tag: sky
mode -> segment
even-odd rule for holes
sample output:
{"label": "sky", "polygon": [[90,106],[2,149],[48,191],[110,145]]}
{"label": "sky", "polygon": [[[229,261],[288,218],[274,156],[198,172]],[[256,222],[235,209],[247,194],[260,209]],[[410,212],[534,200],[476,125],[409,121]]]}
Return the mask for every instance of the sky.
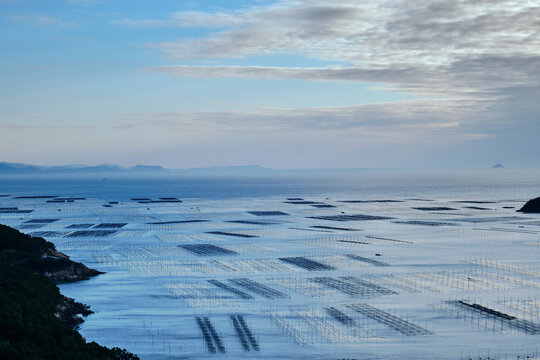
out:
{"label": "sky", "polygon": [[112,163],[122,165],[150,164],[176,168],[257,164],[273,168],[323,168],[488,167],[499,162],[508,167],[540,167],[540,5],[539,1],[481,0],[384,0],[380,1],[282,0],[183,1],[173,0],[0,0],[0,161],[47,165]]}

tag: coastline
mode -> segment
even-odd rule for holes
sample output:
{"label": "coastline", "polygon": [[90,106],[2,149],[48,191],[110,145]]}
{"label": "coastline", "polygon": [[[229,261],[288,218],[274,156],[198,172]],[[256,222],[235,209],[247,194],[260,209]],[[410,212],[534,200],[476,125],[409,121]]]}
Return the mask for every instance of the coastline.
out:
{"label": "coastline", "polygon": [[86,280],[103,273],[97,270],[89,268],[83,264],[70,260],[67,255],[56,250],[55,245],[41,238],[26,235],[11,227],[0,224],[0,270],[1,275],[0,286],[1,290],[0,304],[0,357],[5,358],[30,359],[57,359],[70,358],[130,360],[140,359],[124,349],[115,348],[109,349],[94,342],[88,343],[77,331],[79,325],[85,321],[81,318],[93,313],[90,307],[60,293],[57,284]]}

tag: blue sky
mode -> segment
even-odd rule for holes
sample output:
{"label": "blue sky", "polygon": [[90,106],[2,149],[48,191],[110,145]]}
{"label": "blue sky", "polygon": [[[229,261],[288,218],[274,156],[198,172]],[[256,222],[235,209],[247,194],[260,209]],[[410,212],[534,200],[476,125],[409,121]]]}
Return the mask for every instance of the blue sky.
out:
{"label": "blue sky", "polygon": [[460,0],[453,3],[433,0],[413,4],[403,1],[372,2],[307,0],[287,1],[188,1],[91,0],[0,0],[0,155],[0,161],[51,164],[81,163],[156,164],[174,168],[222,165],[256,164],[277,168],[295,168],[444,166],[485,167],[500,161],[508,166],[539,166],[537,136],[540,132],[538,117],[540,46],[534,14],[540,14],[535,2],[477,1]]}

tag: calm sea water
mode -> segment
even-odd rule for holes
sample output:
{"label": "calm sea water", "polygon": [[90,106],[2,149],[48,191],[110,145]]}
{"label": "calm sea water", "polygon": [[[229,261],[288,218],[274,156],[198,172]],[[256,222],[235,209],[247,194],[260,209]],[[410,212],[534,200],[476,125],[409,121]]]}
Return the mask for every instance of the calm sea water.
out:
{"label": "calm sea water", "polygon": [[[0,206],[35,210],[29,214],[2,214],[1,222],[44,237],[74,259],[106,273],[86,282],[62,284],[61,292],[91,306],[95,313],[80,326],[83,337],[101,344],[126,348],[148,360],[213,358],[195,318],[208,316],[227,349],[219,358],[276,360],[313,358],[404,359],[430,359],[485,358],[494,353],[503,354],[497,359],[516,359],[537,353],[538,336],[502,328],[502,322],[484,319],[475,324],[463,309],[455,309],[446,302],[465,299],[540,324],[540,318],[532,313],[518,313],[504,302],[512,297],[520,306],[540,297],[540,271],[538,261],[540,215],[515,213],[526,200],[540,195],[540,170],[491,169],[471,171],[341,171],[277,172],[245,176],[189,176],[170,173],[143,177],[111,175],[88,176],[0,177],[0,196]],[[406,336],[383,323],[352,310],[348,305],[364,303],[427,329],[431,335]],[[229,316],[243,315],[261,345],[260,352],[245,352]],[[394,294],[369,294],[364,285],[352,293],[349,287],[315,285],[325,281],[341,281],[352,276],[392,290]],[[68,234],[70,224],[108,224],[126,223],[107,237]],[[16,199],[17,195],[86,197],[121,202],[105,208],[102,200],[52,204],[45,199]],[[382,216],[382,220],[335,222],[323,217],[340,213]],[[128,199],[138,197],[179,197],[184,203],[145,205]],[[249,211],[285,211],[285,216],[271,216],[268,223],[241,223],[230,220],[261,220]],[[309,259],[317,263],[330,265],[332,269],[314,270],[282,261],[286,259]],[[287,204],[282,200],[287,197],[299,197],[331,204],[333,208],[316,208],[307,204]],[[271,298],[249,286],[237,285],[246,280],[285,294],[282,298]],[[243,287],[241,291],[253,292],[248,299],[235,296],[208,281]],[[210,246],[233,251],[234,255],[219,253],[201,256],[185,245],[206,249]],[[344,324],[327,313],[330,306],[352,317],[357,325]],[[33,231],[29,219],[58,219]],[[394,203],[342,203],[346,200],[407,200]],[[493,201],[475,208],[455,200]],[[424,211],[419,206],[443,207],[454,211]],[[178,219],[198,219],[204,222],[176,223]],[[388,266],[375,266],[365,259],[381,261]],[[482,265],[470,260],[490,261]],[[417,199],[433,199],[429,204]],[[351,254],[365,260],[352,260]]]}
{"label": "calm sea water", "polygon": [[137,176],[133,175],[99,175],[72,176],[64,175],[34,176],[0,176],[0,194],[19,195],[44,195],[97,197],[109,200],[126,200],[132,197],[145,197],[174,196],[182,198],[218,199],[304,196],[316,195],[343,196],[353,194],[361,199],[376,199],[418,197],[454,198],[511,199],[523,200],[540,195],[540,169],[488,169],[486,170],[418,171],[390,170],[277,172],[276,173],[228,176],[206,175],[201,176],[170,174]]}

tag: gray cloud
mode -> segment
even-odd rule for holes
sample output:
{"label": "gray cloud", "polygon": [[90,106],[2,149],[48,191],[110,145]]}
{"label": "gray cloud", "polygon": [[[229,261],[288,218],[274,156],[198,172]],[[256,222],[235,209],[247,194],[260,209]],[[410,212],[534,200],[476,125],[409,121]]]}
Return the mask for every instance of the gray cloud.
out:
{"label": "gray cloud", "polygon": [[[430,0],[408,1],[402,0],[374,1],[285,0],[234,12],[206,13],[176,13],[169,21],[190,16],[189,24],[204,23],[206,28],[216,27],[220,29],[205,37],[149,45],[178,60],[196,65],[161,66],[149,70],[182,77],[225,78],[297,79],[311,81],[340,81],[378,83],[386,85],[385,89],[410,93],[419,96],[418,100],[340,108],[283,110],[275,109],[260,109],[252,113],[212,113],[155,115],[152,119],[172,127],[176,124],[189,125],[189,121],[226,132],[230,129],[238,131],[263,129],[273,131],[305,131],[365,135],[370,141],[407,138],[412,142],[446,142],[514,135],[513,141],[531,129],[538,129],[537,115],[540,111],[540,6],[537,1],[492,0],[458,0],[454,1]],[[244,65],[253,56],[281,54],[296,55],[330,63],[339,62],[341,66],[298,67],[242,66],[219,65],[220,60],[242,59]],[[200,66],[209,60],[218,64],[214,66]]]}
{"label": "gray cloud", "polygon": [[[284,134],[302,134],[309,137],[323,135],[330,137],[357,136],[368,142],[392,139],[399,142],[412,143],[455,142],[490,137],[489,132],[480,132],[462,120],[467,117],[480,112],[473,101],[435,100],[411,100],[398,102],[342,107],[284,109],[268,108],[259,108],[249,111],[195,112],[132,114],[122,116],[117,128],[132,128],[162,126],[177,132],[188,138],[212,136],[224,137],[242,134],[273,134],[279,138]],[[447,110],[441,115],[441,109]]]}
{"label": "gray cloud", "polygon": [[[203,38],[151,45],[178,59],[200,60],[234,58],[248,58],[253,55],[276,54],[296,54],[321,60],[338,61],[348,65],[337,67],[300,68],[248,66],[162,66],[151,70],[178,76],[221,78],[226,77],[280,79],[298,79],[316,81],[353,81],[387,84],[388,88],[423,96],[455,100],[450,109],[441,101],[434,118],[445,118],[445,112],[465,107],[471,124],[482,126],[478,119],[491,118],[491,124],[533,121],[540,108],[537,100],[540,92],[540,5],[534,1],[492,0],[458,0],[450,2],[437,0],[368,2],[348,0],[337,2],[321,0],[299,0],[295,1],[281,1],[273,5],[256,7],[243,11],[242,16],[227,29]],[[208,24],[212,22],[213,15],[220,24],[220,18],[235,13],[217,13],[202,16]],[[429,100],[425,107],[434,107],[435,102]]]}
{"label": "gray cloud", "polygon": [[[273,69],[274,74],[283,77],[323,80],[373,81],[393,84],[397,87],[409,91],[425,93],[440,92],[487,92],[511,86],[539,85],[538,73],[534,68],[540,65],[538,53],[540,46],[540,7],[533,2],[460,0],[452,2],[434,0],[414,2],[392,1],[371,4],[348,1],[334,2],[305,0],[292,2],[284,1],[274,5],[250,9],[241,13],[188,14],[192,23],[212,24],[212,18],[218,24],[223,24],[221,18],[233,15],[239,19],[228,29],[204,38],[157,44],[152,45],[174,57],[182,59],[212,59],[246,57],[251,55],[287,53],[349,63],[350,67],[342,69],[319,69],[320,75],[313,69]],[[241,77],[270,77],[270,70],[266,68],[248,67],[244,69],[232,67],[215,69],[195,67],[191,70],[182,67],[169,72],[191,76],[230,76],[234,73]]]}

